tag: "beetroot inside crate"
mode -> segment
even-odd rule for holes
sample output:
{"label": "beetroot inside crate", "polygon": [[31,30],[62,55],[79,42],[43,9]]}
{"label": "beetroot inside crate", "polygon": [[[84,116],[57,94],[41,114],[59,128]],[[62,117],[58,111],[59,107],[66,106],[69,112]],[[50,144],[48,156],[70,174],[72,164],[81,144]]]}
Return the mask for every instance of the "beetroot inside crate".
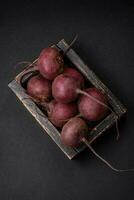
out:
{"label": "beetroot inside crate", "polygon": [[[88,143],[90,144],[97,139],[100,135],[114,124],[116,120],[122,116],[126,111],[126,109],[124,106],[114,95],[108,88],[107,86],[103,84],[103,83],[93,71],[92,69],[87,66],[76,52],[71,48],[70,48],[65,57],[65,65],[67,66],[76,68],[85,77],[86,81],[86,87],[95,87],[101,91],[102,91],[102,93],[106,94],[109,104],[109,105],[113,110],[116,113],[111,113],[109,112],[107,116],[103,119],[99,121],[95,122],[88,122],[91,127],[92,125],[92,129],[89,133]],[[27,108],[40,124],[43,128],[55,142],[60,148],[67,156],[70,159],[74,158],[74,157],[82,151],[85,147],[85,145],[81,145],[77,148],[73,148],[67,147],[61,143],[60,138],[60,131],[62,130],[59,130],[52,125],[45,114],[42,118],[37,112],[41,112],[42,115],[41,108],[39,105],[36,106],[35,102],[34,102],[30,100],[24,100],[25,96],[27,99],[26,88],[27,82],[28,81],[24,80],[23,85],[23,87],[18,84],[17,79],[19,75],[20,77],[22,73],[21,73],[8,85],[25,106]],[[64,39],[63,39],[57,43],[57,47],[64,52],[65,52],[69,45],[68,45]],[[33,63],[37,62],[37,60],[36,59]],[[36,110],[35,107],[36,107],[38,108]]]}
{"label": "beetroot inside crate", "polygon": [[[65,56],[64,59],[64,66],[66,67],[70,67],[75,69],[80,72],[83,76],[85,80],[85,87],[84,87],[85,89],[90,87],[94,87],[91,82],[90,83],[88,79],[87,81],[87,78],[79,71],[81,70],[78,70],[70,60]],[[35,74],[30,73],[24,76],[22,80],[22,86],[26,91],[27,85],[28,79],[29,81],[31,77],[36,76],[36,71]],[[98,124],[102,121],[102,119],[98,121],[91,121],[84,119],[91,129],[95,128],[97,125]],[[36,106],[47,116],[47,112],[43,109],[42,110],[42,106],[41,106],[35,102]],[[62,129],[57,127],[55,128],[57,128],[60,133]],[[107,115],[111,112],[109,111]],[[90,137],[90,133],[89,131],[89,135]],[[108,105],[109,107],[111,106],[109,105]]]}

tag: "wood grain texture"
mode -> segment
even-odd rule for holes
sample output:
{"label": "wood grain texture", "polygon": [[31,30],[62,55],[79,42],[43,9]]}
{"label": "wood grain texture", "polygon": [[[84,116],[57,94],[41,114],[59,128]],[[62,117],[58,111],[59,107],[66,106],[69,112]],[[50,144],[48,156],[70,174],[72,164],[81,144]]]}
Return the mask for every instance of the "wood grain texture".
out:
{"label": "wood grain texture", "polygon": [[[111,113],[89,132],[89,135],[88,140],[90,144],[96,140],[97,138],[103,134],[103,132],[110,128],[114,123],[115,125],[115,121],[119,118],[126,112],[126,108],[123,105],[113,94],[103,83],[98,77],[83,61],[73,49],[70,49],[67,53],[66,55],[69,60],[74,64],[76,68],[78,68],[81,72],[86,78],[88,80],[97,88],[101,90],[104,94],[105,93],[108,99],[110,105],[113,109],[115,113]],[[46,132],[60,148],[70,160],[71,159],[73,158],[78,154],[86,148],[85,144],[80,146],[79,148],[71,148],[64,146],[61,142],[60,137],[60,133],[48,119],[47,117],[37,106],[31,99],[25,99],[29,97],[26,93],[25,89],[17,82],[18,78],[22,75],[24,71],[21,72],[21,73],[17,75],[13,81],[8,85],[24,105],[35,118]],[[57,47],[63,51],[67,51],[68,45],[64,39],[61,40],[61,41],[57,43]],[[26,68],[27,69],[31,68],[32,63],[31,65],[27,65]],[[33,62],[33,63],[37,63],[38,58]]]}
{"label": "wood grain texture", "polygon": [[28,99],[29,97],[26,93],[24,89],[18,84],[16,80],[14,80],[8,85],[11,89],[16,95],[19,99],[24,105],[31,114],[32,114],[42,127],[54,141],[68,157],[70,159],[71,159],[81,151],[82,151],[84,147],[76,148],[75,149],[64,146],[61,142],[60,138],[60,134],[59,132],[48,119],[47,117],[37,106],[31,99]]}
{"label": "wood grain texture", "polygon": [[[99,78],[93,71],[89,66],[87,66],[77,53],[72,49],[70,49],[67,53],[66,55],[68,58],[81,72],[92,84],[93,85],[104,93],[105,93],[108,99],[110,104],[113,108],[117,115],[120,117],[126,112],[126,108],[124,106],[114,95]],[[68,47],[68,45],[64,39],[63,39],[56,45],[65,52]]]}

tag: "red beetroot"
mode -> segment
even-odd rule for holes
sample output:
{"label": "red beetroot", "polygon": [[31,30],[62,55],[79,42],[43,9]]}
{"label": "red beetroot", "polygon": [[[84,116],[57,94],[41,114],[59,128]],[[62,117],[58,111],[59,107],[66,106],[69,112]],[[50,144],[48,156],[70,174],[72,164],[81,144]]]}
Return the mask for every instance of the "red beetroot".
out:
{"label": "red beetroot", "polygon": [[43,77],[44,77],[49,80],[52,80],[59,74],[63,71],[63,58],[62,54],[58,51],[58,49],[50,47],[43,49],[39,57],[38,62],[38,68]]}
{"label": "red beetroot", "polygon": [[134,171],[134,169],[118,169],[113,166],[106,160],[102,157],[94,150],[90,144],[90,141],[87,140],[87,135],[89,130],[87,125],[83,119],[77,117],[73,117],[75,118],[70,119],[63,127],[61,134],[61,140],[64,145],[70,147],[74,148],[79,146],[79,144],[83,142],[90,150],[93,154],[105,164],[114,171],[119,172],[127,172]]}
{"label": "red beetroot", "polygon": [[62,75],[58,75],[55,79],[52,84],[52,94],[55,99],[56,99],[56,101],[63,103],[68,103],[76,100],[78,96],[78,93],[76,91],[77,89],[82,87],[79,82],[78,82],[73,78],[69,76],[66,74],[60,74]]}
{"label": "red beetroot", "polygon": [[46,102],[50,100],[51,96],[51,82],[48,80],[44,78],[40,75],[37,75],[33,77],[28,81],[27,86],[27,93],[36,100],[40,102]]}
{"label": "red beetroot", "polygon": [[[92,121],[97,121],[103,119],[107,114],[109,109],[108,108],[107,104],[107,100],[104,94],[103,94],[96,88],[89,88],[83,91],[90,95],[88,96],[82,94],[79,99],[78,106],[80,113],[85,119]],[[96,101],[97,99],[98,101],[98,102]]]}
{"label": "red beetroot", "polygon": [[75,103],[71,103],[65,104],[57,102],[54,100],[53,100],[48,104],[47,109],[48,116],[50,120],[56,127],[60,127],[60,128],[71,118],[75,116],[78,112],[77,104]]}
{"label": "red beetroot", "polygon": [[49,103],[45,104],[46,110],[49,117],[52,113],[54,108],[54,107],[57,103],[55,99],[52,99]]}
{"label": "red beetroot", "polygon": [[75,81],[78,81],[82,87],[83,89],[84,85],[84,78],[80,72],[73,68],[69,67],[65,67],[64,72],[64,74],[66,74],[71,77],[75,79],[77,80]]}
{"label": "red beetroot", "polygon": [[73,117],[75,118],[70,119],[63,127],[61,134],[61,140],[64,145],[71,147],[76,147],[81,143],[83,138],[85,138],[88,132],[88,127],[84,120],[78,117]]}

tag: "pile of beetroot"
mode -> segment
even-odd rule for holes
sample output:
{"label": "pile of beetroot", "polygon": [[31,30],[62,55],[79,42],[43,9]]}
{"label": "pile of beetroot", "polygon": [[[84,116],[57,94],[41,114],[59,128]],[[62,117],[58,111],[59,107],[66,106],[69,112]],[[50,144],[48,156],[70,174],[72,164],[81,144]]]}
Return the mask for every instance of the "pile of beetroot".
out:
{"label": "pile of beetroot", "polygon": [[65,145],[73,147],[77,147],[81,142],[83,137],[85,137],[91,128],[90,128],[87,121],[97,121],[103,119],[107,115],[108,111],[107,105],[107,100],[104,94],[103,94],[97,89],[93,87],[89,88],[85,88],[85,80],[81,73],[76,69],[71,67],[65,66],[64,61],[64,56],[59,50],[55,48],[50,47],[44,49],[41,53],[38,60],[37,67],[39,74],[34,76],[30,78],[27,84],[27,92],[37,103],[41,105],[46,112],[49,119],[54,125],[56,127],[61,129],[61,140]]}
{"label": "pile of beetroot", "polygon": [[34,70],[39,73],[36,73],[29,78],[26,86],[26,90],[28,94],[33,101],[37,103],[47,115],[52,124],[60,130],[61,134],[61,140],[64,145],[71,147],[77,147],[83,142],[87,145],[94,154],[106,164],[115,171],[126,171],[124,170],[119,170],[115,168],[105,160],[97,154],[87,141],[87,137],[91,129],[89,122],[96,122],[103,119],[108,113],[108,111],[113,111],[108,105],[106,97],[101,91],[94,87],[86,87],[87,84],[85,84],[87,81],[80,72],[76,69],[65,65],[64,60],[65,55],[56,48],[48,47],[43,50],[40,55],[38,59],[37,64],[34,68]]}

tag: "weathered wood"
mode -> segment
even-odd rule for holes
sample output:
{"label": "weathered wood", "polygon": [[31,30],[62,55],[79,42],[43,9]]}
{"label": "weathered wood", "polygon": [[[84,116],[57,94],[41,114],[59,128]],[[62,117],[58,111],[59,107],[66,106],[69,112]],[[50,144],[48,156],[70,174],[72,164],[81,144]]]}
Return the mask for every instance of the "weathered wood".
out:
{"label": "weathered wood", "polygon": [[75,149],[64,146],[61,142],[60,138],[60,134],[59,132],[48,119],[46,115],[41,111],[31,99],[29,99],[29,97],[26,93],[24,89],[18,84],[16,80],[14,80],[8,85],[11,89],[16,95],[24,105],[29,111],[36,119],[43,128],[54,141],[68,157],[70,159],[71,159],[81,151],[83,150],[83,147],[77,148]]}
{"label": "weathered wood", "polygon": [[[81,72],[95,87],[99,89],[106,94],[109,101],[109,103],[113,108],[113,109],[116,114],[112,113],[110,114],[104,119],[96,126],[95,125],[94,129],[89,132],[89,136],[88,140],[90,144],[95,141],[98,137],[102,135],[102,133],[112,126],[118,118],[122,116],[126,111],[126,109],[120,102],[113,94],[102,82],[91,69],[87,66],[73,49],[70,49],[67,53],[66,55],[70,61],[74,64],[76,68],[78,68]],[[8,85],[24,105],[35,118],[43,128],[54,141],[67,156],[70,160],[71,159],[84,150],[86,146],[82,145],[78,148],[70,148],[63,145],[60,139],[60,133],[48,119],[46,115],[42,112],[32,100],[27,98],[29,97],[24,89],[17,81],[19,77],[23,74],[23,70],[21,73],[17,75],[13,81]],[[66,43],[64,39],[59,42],[58,41],[57,47],[63,51],[64,51],[68,48],[68,44]],[[37,62],[38,58],[30,65],[27,65],[26,68],[30,68],[32,64]]]}
{"label": "weathered wood", "polygon": [[[95,87],[99,89],[104,93],[105,93],[109,101],[109,102],[118,116],[120,117],[126,112],[126,108],[124,106],[113,94],[104,84],[98,77],[83,61],[73,49],[70,49],[67,53],[66,55],[68,58],[81,72]],[[64,39],[63,39],[56,45],[65,52],[69,45],[66,43]]]}
{"label": "weathered wood", "polygon": [[90,144],[95,141],[98,137],[102,135],[102,133],[108,129],[114,124],[115,124],[116,121],[118,117],[113,113],[110,114],[101,122],[90,131],[89,135],[88,140]]}

